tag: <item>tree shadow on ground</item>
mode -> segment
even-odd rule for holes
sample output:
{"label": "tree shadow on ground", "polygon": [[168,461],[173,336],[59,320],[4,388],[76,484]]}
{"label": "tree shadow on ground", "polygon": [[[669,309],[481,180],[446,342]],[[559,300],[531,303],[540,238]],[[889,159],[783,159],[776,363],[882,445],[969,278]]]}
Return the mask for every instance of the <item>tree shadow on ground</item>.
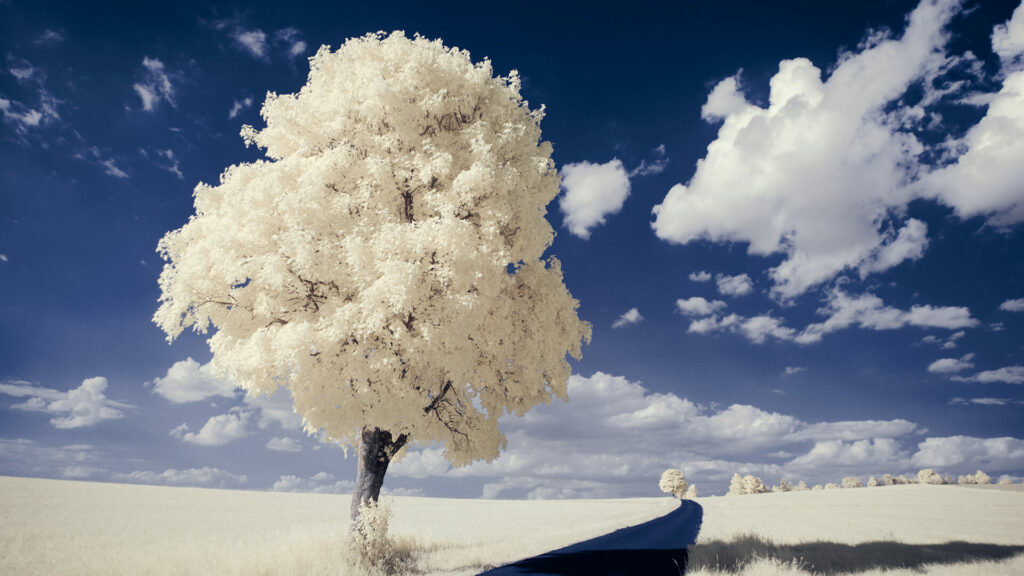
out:
{"label": "tree shadow on ground", "polygon": [[909,544],[881,541],[850,545],[828,542],[814,542],[795,544],[776,544],[754,535],[748,535],[732,541],[713,541],[701,543],[690,549],[689,565],[692,569],[705,568],[735,572],[755,558],[775,558],[787,563],[796,560],[806,571],[821,574],[843,574],[879,569],[915,569],[927,564],[951,564],[965,562],[1003,560],[1024,552],[1024,546],[1015,546],[953,541],[941,544]]}
{"label": "tree shadow on ground", "polygon": [[686,499],[673,512],[645,523],[621,529],[605,535],[485,572],[481,576],[509,576],[517,574],[580,576],[679,576],[684,572],[688,555],[686,548],[696,542],[703,516],[702,506]]}

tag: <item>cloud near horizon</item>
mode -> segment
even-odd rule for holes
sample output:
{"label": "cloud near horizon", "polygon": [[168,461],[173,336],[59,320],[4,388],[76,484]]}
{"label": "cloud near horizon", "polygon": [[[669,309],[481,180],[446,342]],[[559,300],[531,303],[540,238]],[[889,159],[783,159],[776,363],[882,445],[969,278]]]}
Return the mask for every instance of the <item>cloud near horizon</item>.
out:
{"label": "cloud near horizon", "polygon": [[570,402],[537,407],[520,419],[508,418],[501,423],[508,436],[508,449],[491,464],[476,462],[464,468],[452,468],[438,447],[413,449],[391,467],[394,476],[409,478],[446,477],[454,478],[475,477],[489,479],[483,497],[577,497],[628,496],[649,493],[649,482],[668,467],[680,467],[704,493],[722,493],[732,472],[755,473],[772,483],[783,477],[812,483],[837,482],[846,475],[912,474],[920,464],[935,462],[935,446],[946,446],[951,452],[940,468],[949,473],[973,472],[979,462],[994,473],[1019,468],[1018,456],[1011,451],[1004,460],[997,450],[1006,444],[1024,444],[1024,440],[920,438],[917,424],[905,420],[808,422],[787,415],[737,403],[720,410],[702,406],[671,393],[657,393],[623,377],[598,372],[589,377],[574,375],[569,380]]}

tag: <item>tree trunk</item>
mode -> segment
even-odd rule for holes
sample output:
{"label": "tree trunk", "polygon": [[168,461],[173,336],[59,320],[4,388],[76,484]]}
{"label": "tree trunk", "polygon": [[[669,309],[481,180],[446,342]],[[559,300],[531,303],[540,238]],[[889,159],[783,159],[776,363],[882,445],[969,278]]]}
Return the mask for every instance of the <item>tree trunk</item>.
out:
{"label": "tree trunk", "polygon": [[361,439],[358,451],[358,467],[356,483],[353,491],[351,505],[351,518],[354,522],[358,519],[360,505],[377,502],[387,469],[394,455],[406,443],[407,438],[404,434],[393,439],[391,432],[377,428],[363,427],[361,434]]}

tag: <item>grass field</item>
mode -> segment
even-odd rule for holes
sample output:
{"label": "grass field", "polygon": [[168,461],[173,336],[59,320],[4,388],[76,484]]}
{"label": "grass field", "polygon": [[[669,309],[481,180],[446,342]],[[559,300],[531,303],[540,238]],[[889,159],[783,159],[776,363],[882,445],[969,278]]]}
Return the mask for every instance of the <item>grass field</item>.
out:
{"label": "grass field", "polygon": [[[283,493],[147,486],[0,477],[0,574],[5,576],[112,575],[342,575],[352,573],[347,549],[349,497],[345,495]],[[502,501],[394,497],[391,530],[400,546],[411,550],[416,569],[426,574],[475,574],[485,568],[537,554],[661,516],[679,505],[670,498],[608,500]]]}
{"label": "grass field", "polygon": [[[178,488],[0,477],[0,574],[12,576],[140,574],[159,575],[335,575],[354,574],[346,543],[348,496]],[[874,488],[703,498],[704,521],[700,539],[689,555],[692,574],[803,575],[812,572],[847,574],[930,574],[936,576],[959,574],[1024,574],[1024,492],[995,489],[912,485]],[[678,505],[670,498],[607,500],[501,501],[397,497],[391,500],[394,516],[390,527],[400,547],[409,550],[417,572],[424,574],[474,574],[483,569],[533,555],[658,517]]]}

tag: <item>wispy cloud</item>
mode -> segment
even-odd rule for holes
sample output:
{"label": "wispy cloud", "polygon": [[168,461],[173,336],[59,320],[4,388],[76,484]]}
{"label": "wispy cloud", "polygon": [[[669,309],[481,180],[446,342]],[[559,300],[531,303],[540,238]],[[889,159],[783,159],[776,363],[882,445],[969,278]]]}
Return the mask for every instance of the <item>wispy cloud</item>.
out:
{"label": "wispy cloud", "polygon": [[632,308],[620,316],[612,325],[613,328],[618,328],[639,323],[644,319],[642,315],[639,312],[637,308]]}
{"label": "wispy cloud", "polygon": [[659,174],[663,172],[669,163],[669,159],[667,156],[665,144],[662,144],[652,150],[652,157],[649,163],[647,159],[642,159],[640,165],[629,172],[630,178]]}
{"label": "wispy cloud", "polygon": [[250,108],[253,104],[253,98],[249,97],[246,97],[241,100],[234,100],[228,116],[229,119],[233,119],[239,115],[244,110]]}
{"label": "wispy cloud", "polygon": [[66,40],[64,33],[58,30],[46,29],[38,36],[33,41],[33,43],[40,46],[54,46],[62,43]]}
{"label": "wispy cloud", "polygon": [[295,57],[304,54],[307,50],[307,43],[301,37],[301,32],[292,26],[276,31],[275,38],[286,46],[286,52],[288,56]]}
{"label": "wispy cloud", "polygon": [[142,62],[141,80],[133,84],[133,88],[140,100],[143,110],[151,112],[155,111],[160,102],[165,102],[171,106],[175,107],[175,91],[164,64],[159,59],[146,56]]}
{"label": "wispy cloud", "polygon": [[837,288],[830,293],[826,305],[818,310],[818,314],[827,317],[823,322],[810,324],[800,331],[786,326],[783,320],[768,313],[752,316],[732,314],[722,317],[705,307],[694,304],[690,316],[704,316],[691,322],[688,332],[704,334],[722,331],[741,334],[757,344],[771,339],[807,344],[819,342],[825,335],[853,327],[870,330],[895,330],[909,326],[953,329],[973,327],[979,324],[966,307],[935,307],[928,305],[915,305],[908,311],[885,305],[883,301],[873,294],[851,295]]}
{"label": "wispy cloud", "polygon": [[952,379],[963,382],[992,383],[1024,384],[1024,366],[1014,365],[992,370],[981,371],[971,376],[967,377],[954,376]]}
{"label": "wispy cloud", "polygon": [[249,482],[246,475],[236,475],[215,467],[181,469],[168,469],[162,472],[148,471],[135,471],[128,473],[115,473],[110,477],[117,482],[179,486],[192,486],[218,488],[225,488],[241,486]]}

